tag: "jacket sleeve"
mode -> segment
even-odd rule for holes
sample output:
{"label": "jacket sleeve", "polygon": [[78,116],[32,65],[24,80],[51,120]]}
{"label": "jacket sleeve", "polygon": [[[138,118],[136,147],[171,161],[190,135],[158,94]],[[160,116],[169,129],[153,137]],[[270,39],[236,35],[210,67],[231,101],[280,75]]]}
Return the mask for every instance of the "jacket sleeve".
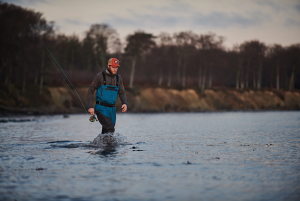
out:
{"label": "jacket sleeve", "polygon": [[89,108],[93,108],[93,98],[95,90],[100,86],[103,81],[101,78],[101,76],[102,78],[101,73],[98,73],[95,77],[89,88],[87,96],[87,103]]}
{"label": "jacket sleeve", "polygon": [[124,104],[128,105],[127,102],[125,90],[124,88],[122,79],[120,75],[118,75],[119,77],[119,97],[121,101],[122,104]]}

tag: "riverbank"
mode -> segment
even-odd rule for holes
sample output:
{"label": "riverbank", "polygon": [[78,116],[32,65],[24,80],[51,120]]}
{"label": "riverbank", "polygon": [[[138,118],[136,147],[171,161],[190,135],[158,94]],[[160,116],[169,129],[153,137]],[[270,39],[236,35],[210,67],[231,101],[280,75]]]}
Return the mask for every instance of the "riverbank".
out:
{"label": "riverbank", "polygon": [[[214,111],[228,111],[269,110],[300,110],[300,95],[299,91],[279,91],[281,92],[266,90],[239,90],[227,88],[207,89],[203,92],[193,89],[182,89],[184,90],[161,88],[149,88],[131,89],[126,89],[126,93],[128,101],[128,112],[191,112]],[[17,91],[13,91],[9,94],[3,90],[0,91],[0,108],[1,114],[13,113],[36,114],[49,114],[72,113],[81,113],[85,112],[80,105],[81,104],[73,93],[68,88],[60,87],[51,87],[45,88],[42,95],[30,92],[23,94]],[[84,98],[86,98],[88,89],[87,87],[78,88],[78,90]],[[116,105],[118,111],[120,111],[121,104],[119,98]]]}

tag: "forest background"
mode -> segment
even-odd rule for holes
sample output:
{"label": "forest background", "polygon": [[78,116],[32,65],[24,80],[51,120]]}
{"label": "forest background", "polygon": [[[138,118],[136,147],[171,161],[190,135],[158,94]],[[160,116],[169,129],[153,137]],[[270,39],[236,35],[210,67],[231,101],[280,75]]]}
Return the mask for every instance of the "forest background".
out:
{"label": "forest background", "polygon": [[[279,44],[266,45],[263,41],[254,40],[235,45],[232,49],[224,48],[224,37],[214,33],[198,34],[191,31],[183,31],[172,34],[162,32],[161,34],[155,35],[138,30],[126,37],[126,43],[122,44],[117,31],[108,24],[92,24],[81,41],[77,35],[68,36],[63,34],[57,34],[54,30],[54,22],[49,22],[44,18],[42,13],[11,4],[0,2],[0,24],[1,28],[0,35],[0,52],[1,58],[0,67],[1,105],[19,107],[34,106],[23,100],[21,96],[29,98],[31,103],[47,102],[48,87],[58,87],[66,84],[57,66],[47,51],[26,22],[26,19],[37,32],[66,72],[76,87],[88,87],[96,74],[106,68],[108,59],[112,57],[119,58],[121,66],[118,71],[122,76],[125,88],[135,93],[141,88],[150,87],[156,87],[171,88],[181,90],[191,88],[202,94],[207,89],[229,88],[239,90],[250,90],[292,91],[300,89],[300,43],[284,47]],[[14,104],[9,103],[13,100]]]}

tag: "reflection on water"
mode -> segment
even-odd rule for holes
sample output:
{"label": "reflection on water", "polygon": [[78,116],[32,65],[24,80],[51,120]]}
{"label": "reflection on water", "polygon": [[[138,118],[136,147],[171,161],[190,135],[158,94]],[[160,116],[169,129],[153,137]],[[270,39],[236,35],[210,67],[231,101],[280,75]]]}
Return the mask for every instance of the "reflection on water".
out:
{"label": "reflection on water", "polygon": [[89,122],[85,115],[71,115],[69,119],[62,116],[47,116],[35,117],[35,120],[26,122],[9,122],[0,124],[0,200],[54,200],[58,199],[67,200],[300,200],[300,112],[225,112],[223,113],[198,113],[146,114],[117,114],[116,134],[98,135],[101,131],[99,124]]}
{"label": "reflection on water", "polygon": [[114,156],[117,155],[116,145],[105,145],[107,146],[103,147],[103,149],[96,152],[93,154],[98,154],[106,157],[110,156]]}

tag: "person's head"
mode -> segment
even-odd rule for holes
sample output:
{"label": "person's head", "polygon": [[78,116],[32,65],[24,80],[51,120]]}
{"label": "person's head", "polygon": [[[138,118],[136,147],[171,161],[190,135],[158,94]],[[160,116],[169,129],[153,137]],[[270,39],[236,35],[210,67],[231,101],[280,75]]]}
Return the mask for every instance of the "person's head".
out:
{"label": "person's head", "polygon": [[112,58],[108,60],[108,69],[112,74],[116,74],[118,69],[118,67],[122,67],[119,65],[119,60],[115,58]]}

